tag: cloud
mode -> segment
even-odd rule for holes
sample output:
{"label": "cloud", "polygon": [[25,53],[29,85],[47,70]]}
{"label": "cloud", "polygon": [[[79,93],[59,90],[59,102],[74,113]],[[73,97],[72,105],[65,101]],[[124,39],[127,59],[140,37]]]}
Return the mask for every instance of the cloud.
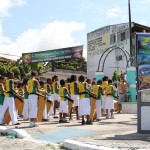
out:
{"label": "cloud", "polygon": [[139,24],[146,25],[147,21],[146,23],[146,20],[143,20],[139,22]]}
{"label": "cloud", "polygon": [[9,38],[2,36],[2,41],[0,44],[0,51],[2,51],[4,53],[13,54],[21,56],[22,53],[30,52],[34,51],[38,51],[54,49],[65,47],[75,46],[77,45],[84,44],[80,42],[80,39],[76,41],[74,37],[74,34],[79,33],[81,35],[85,28],[85,24],[84,23],[72,22],[67,22],[53,21],[55,22],[48,23],[44,26],[40,28],[37,28],[29,29],[18,36],[15,42],[11,42]]}
{"label": "cloud", "polygon": [[122,17],[123,19],[125,16],[125,11],[122,9],[118,7],[114,7],[116,8],[109,9],[106,13],[106,16],[110,18]]}
{"label": "cloud", "polygon": [[0,19],[2,19],[2,18],[7,16],[11,16],[10,12],[9,14],[9,9],[15,6],[22,5],[26,3],[26,0],[0,0]]}

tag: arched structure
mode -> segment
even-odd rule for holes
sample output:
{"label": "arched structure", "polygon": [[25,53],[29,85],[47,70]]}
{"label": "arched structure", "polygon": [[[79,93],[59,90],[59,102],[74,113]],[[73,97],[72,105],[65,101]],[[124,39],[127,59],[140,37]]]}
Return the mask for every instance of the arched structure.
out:
{"label": "arched structure", "polygon": [[[106,57],[104,58],[103,65],[102,65],[102,70],[101,71],[103,72],[106,59],[108,56],[112,51],[117,50],[117,49],[123,52],[126,58],[127,66],[128,66],[128,61],[130,61],[130,60],[128,60],[128,57],[130,57],[130,54],[127,51],[122,49],[123,49],[117,46],[113,46],[106,49],[106,51],[101,56],[99,60],[98,69],[97,70],[98,73],[100,71],[99,68],[100,68],[100,64],[103,57],[103,56]],[[103,55],[106,54],[106,56]],[[107,52],[108,52],[108,53]],[[107,53],[107,54],[106,53]]]}

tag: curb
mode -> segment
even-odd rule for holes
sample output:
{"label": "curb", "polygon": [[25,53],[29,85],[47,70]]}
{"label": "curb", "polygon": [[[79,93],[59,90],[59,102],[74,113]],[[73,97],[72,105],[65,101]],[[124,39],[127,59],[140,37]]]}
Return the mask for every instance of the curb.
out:
{"label": "curb", "polygon": [[30,137],[30,133],[29,135],[25,130],[21,129],[8,128],[2,127],[4,126],[0,126],[0,133],[2,133],[6,135],[7,137],[7,135],[10,136],[23,139],[23,138]]}
{"label": "curb", "polygon": [[88,144],[81,142],[73,140],[68,140],[70,139],[66,140],[62,143],[65,148],[72,150],[118,150],[115,148],[110,148],[102,146],[92,145],[94,144]]}

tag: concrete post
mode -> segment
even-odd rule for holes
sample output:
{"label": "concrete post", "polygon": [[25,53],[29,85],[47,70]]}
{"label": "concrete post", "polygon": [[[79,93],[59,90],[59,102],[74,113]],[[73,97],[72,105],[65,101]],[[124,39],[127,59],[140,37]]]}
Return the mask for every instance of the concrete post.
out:
{"label": "concrete post", "polygon": [[104,73],[102,72],[97,72],[95,73],[96,79],[97,80],[95,81],[102,80],[103,76],[104,78]]}

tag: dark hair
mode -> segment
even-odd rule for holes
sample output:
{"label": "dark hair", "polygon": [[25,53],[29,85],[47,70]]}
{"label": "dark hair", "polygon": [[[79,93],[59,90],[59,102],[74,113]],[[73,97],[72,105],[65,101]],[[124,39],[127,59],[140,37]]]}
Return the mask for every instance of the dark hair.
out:
{"label": "dark hair", "polygon": [[0,76],[0,80],[4,80],[6,78],[4,76]]}
{"label": "dark hair", "polygon": [[64,79],[61,79],[60,81],[60,85],[63,86],[64,86],[65,82],[66,83]]}
{"label": "dark hair", "polygon": [[110,78],[108,81],[108,84],[112,84],[112,80]]}
{"label": "dark hair", "polygon": [[57,74],[56,76],[55,74],[52,78],[53,81],[56,81],[56,78],[58,78]]}
{"label": "dark hair", "polygon": [[44,83],[44,81],[41,81],[39,82],[40,84],[41,87]]}
{"label": "dark hair", "polygon": [[102,84],[102,80],[98,80],[97,83],[98,84]]}
{"label": "dark hair", "polygon": [[36,71],[32,71],[31,74],[31,76],[36,76],[37,74],[37,72]]}
{"label": "dark hair", "polygon": [[76,75],[71,75],[70,81],[72,82],[76,81]]}
{"label": "dark hair", "polygon": [[29,79],[28,78],[24,78],[23,81],[24,86],[26,83],[27,85],[27,83]]}
{"label": "dark hair", "polygon": [[13,75],[14,75],[14,72],[10,71],[8,72],[8,76]]}
{"label": "dark hair", "polygon": [[107,81],[108,80],[108,76],[104,76],[102,79],[102,81]]}
{"label": "dark hair", "polygon": [[24,85],[23,82],[15,82],[18,84],[17,88],[19,88]]}
{"label": "dark hair", "polygon": [[69,78],[67,78],[66,82],[69,83],[71,82],[71,79]]}
{"label": "dark hair", "polygon": [[79,82],[84,82],[85,79],[83,75],[79,76]]}
{"label": "dark hair", "polygon": [[87,79],[86,81],[87,83],[91,81],[91,79]]}
{"label": "dark hair", "polygon": [[47,82],[52,80],[53,79],[47,78]]}

